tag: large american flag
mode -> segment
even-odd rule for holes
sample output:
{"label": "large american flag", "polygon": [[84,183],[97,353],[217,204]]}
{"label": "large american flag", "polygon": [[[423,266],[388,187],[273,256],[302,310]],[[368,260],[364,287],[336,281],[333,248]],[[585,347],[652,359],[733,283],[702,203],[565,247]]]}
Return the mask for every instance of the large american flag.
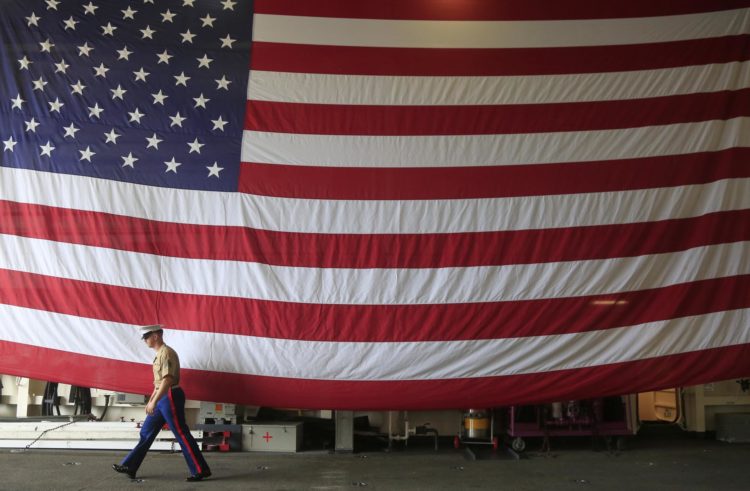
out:
{"label": "large american flag", "polygon": [[0,1],[0,372],[128,392],[149,392],[151,354],[138,337],[136,325],[164,323],[167,342],[179,352],[190,398],[281,407],[385,409],[483,407],[619,394],[750,375],[750,0],[643,1],[323,0]]}

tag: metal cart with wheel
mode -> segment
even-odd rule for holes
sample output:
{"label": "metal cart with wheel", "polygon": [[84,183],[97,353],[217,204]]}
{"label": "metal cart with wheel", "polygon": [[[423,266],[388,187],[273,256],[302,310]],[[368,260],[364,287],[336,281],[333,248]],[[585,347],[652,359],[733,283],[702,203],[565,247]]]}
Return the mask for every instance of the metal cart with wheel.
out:
{"label": "metal cart with wheel", "polygon": [[549,404],[525,406],[510,406],[506,412],[506,420],[507,435],[510,440],[510,448],[518,454],[526,450],[526,438],[537,437],[544,438],[543,449],[549,450],[549,438],[557,436],[600,436],[605,438],[608,445],[614,437],[617,450],[621,450],[624,446],[625,437],[634,433],[629,416],[629,398],[617,396],[590,400],[557,402]]}

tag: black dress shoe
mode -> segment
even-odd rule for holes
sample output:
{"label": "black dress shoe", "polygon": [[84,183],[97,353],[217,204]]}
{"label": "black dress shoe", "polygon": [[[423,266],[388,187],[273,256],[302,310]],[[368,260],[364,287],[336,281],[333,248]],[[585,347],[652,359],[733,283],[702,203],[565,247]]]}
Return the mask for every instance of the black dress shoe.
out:
{"label": "black dress shoe", "polygon": [[188,476],[185,480],[188,482],[197,482],[202,480],[211,476],[212,474],[210,470],[208,470],[194,475]]}
{"label": "black dress shoe", "polygon": [[121,473],[127,474],[131,479],[135,479],[135,471],[132,471],[126,466],[121,465],[117,464],[113,464],[112,467],[116,472]]}

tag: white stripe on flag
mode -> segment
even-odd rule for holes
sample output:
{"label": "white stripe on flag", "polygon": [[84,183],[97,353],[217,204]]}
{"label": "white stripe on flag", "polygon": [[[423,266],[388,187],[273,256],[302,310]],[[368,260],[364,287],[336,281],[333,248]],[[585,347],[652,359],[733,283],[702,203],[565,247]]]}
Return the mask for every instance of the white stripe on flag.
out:
{"label": "white stripe on flag", "polygon": [[168,189],[93,178],[0,167],[0,199],[33,204],[115,214],[160,221],[204,225],[243,226],[266,230],[309,233],[344,233],[359,234],[452,233],[555,228],[629,223],[695,217],[708,213],[750,208],[750,178],[721,180],[705,184],[614,192],[487,199],[391,201],[315,200],[267,197],[241,194]]}
{"label": "white stripe on flag", "polygon": [[638,99],[742,89],[750,86],[750,62],[740,62],[624,72],[590,73],[556,75],[476,77],[452,77],[372,76],[276,72],[251,70],[248,87],[248,100],[318,104],[383,105],[437,105],[441,106],[467,105],[533,104]]}
{"label": "white stripe on flag", "polygon": [[275,266],[234,261],[174,258],[0,234],[0,268],[63,278],[163,292],[235,297],[298,303],[376,305],[439,304],[510,301],[597,295],[662,287],[681,283],[750,273],[750,242],[739,242],[699,247],[678,252],[619,258],[500,266],[427,268],[417,269],[360,269]]}
{"label": "white stripe on flag", "polygon": [[638,158],[716,151],[736,147],[750,146],[750,118],[739,117],[731,119],[622,129],[566,132],[494,135],[408,136],[353,136],[297,134],[245,131],[242,144],[242,162],[334,167],[457,167],[581,162]]}
{"label": "white stripe on flag", "polygon": [[[521,338],[425,342],[326,342],[302,341],[166,329],[165,341],[179,352],[183,368],[255,375],[324,380],[433,380],[512,375],[597,366],[735,345],[750,342],[750,309],[742,309],[589,332]],[[135,326],[4,305],[0,305],[0,317],[7,321],[0,324],[0,339],[47,348],[150,365],[152,354],[140,339]],[[232,353],[234,356],[206,356],[206,346],[211,346],[213,353]],[[17,329],[12,326],[34,326],[34,329]]]}
{"label": "white stripe on flag", "polygon": [[459,21],[399,20],[332,18],[261,14],[254,15],[253,41],[317,45],[421,48],[531,48],[579,46],[621,45],[666,42],[736,35],[750,32],[750,8],[727,11],[653,17],[608,19],[517,21]]}

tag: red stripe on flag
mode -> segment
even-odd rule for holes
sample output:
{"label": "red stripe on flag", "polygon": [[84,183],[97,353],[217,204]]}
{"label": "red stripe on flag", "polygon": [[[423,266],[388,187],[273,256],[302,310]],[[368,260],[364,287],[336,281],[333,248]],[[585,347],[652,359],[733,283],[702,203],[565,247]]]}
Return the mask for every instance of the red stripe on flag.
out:
{"label": "red stripe on flag", "polygon": [[[555,400],[571,400],[625,394],[676,386],[699,384],[727,378],[744,377],[750,370],[750,345],[742,344],[733,346],[601,366],[510,376],[418,381],[333,381],[281,378],[183,369],[181,383],[188,398],[195,400],[229,400],[241,404],[271,407],[290,407],[369,410],[408,409],[457,409],[459,405],[463,407],[491,407],[549,402]],[[0,372],[83,386],[147,394],[150,388],[150,366],[8,342],[0,340]],[[461,394],[460,405],[456,399],[456,394]]]}
{"label": "red stripe on flag", "polygon": [[700,184],[725,179],[750,177],[750,148],[733,148],[721,151],[631,159],[578,163],[465,167],[398,168],[394,167],[324,167],[253,163],[242,163],[240,168],[239,191],[249,194],[306,199],[360,200],[405,200],[490,198],[568,194],[618,191]]}
{"label": "red stripe on flag", "polygon": [[153,377],[151,365],[137,363],[92,356],[0,340],[0,373],[25,377],[54,382],[68,383],[85,387],[116,390],[120,392],[149,395],[153,392]]}
{"label": "red stripe on flag", "polygon": [[305,73],[332,74],[410,76],[487,76],[542,75],[607,72],[656,69],[750,60],[750,52],[747,47],[750,34],[716,38],[633,45],[550,48],[501,48],[493,49],[360,47],[254,42],[251,60],[252,70]]}
{"label": "red stripe on flag", "polygon": [[160,292],[63,279],[0,269],[0,303],[22,307],[115,322],[140,325],[157,321],[175,329],[312,341],[373,342],[466,340],[550,335],[597,330],[750,307],[750,274],[687,283],[660,288],[605,295],[518,301],[454,304],[407,305],[322,305]]}
{"label": "red stripe on flag", "polygon": [[0,233],[78,244],[174,257],[243,261],[295,267],[342,268],[427,268],[502,265],[612,258],[670,252],[706,245],[750,239],[750,210],[725,211],[689,218],[639,223],[530,230],[441,234],[310,234],[266,231],[237,227],[202,226],[160,222],[99,213],[0,201],[0,215],[16,217],[0,223]]}
{"label": "red stripe on flag", "polygon": [[642,99],[572,103],[455,106],[389,106],[285,103],[253,100],[248,101],[245,116],[245,130],[282,133],[341,135],[457,135],[539,133],[629,128],[713,120],[723,120],[750,115],[750,89]]}
{"label": "red stripe on flag", "polygon": [[748,0],[692,0],[688,2],[656,2],[649,0],[633,0],[626,2],[603,2],[595,0],[567,0],[563,2],[551,2],[547,0],[527,0],[520,2],[477,0],[382,0],[376,2],[367,2],[347,0],[330,0],[311,2],[295,0],[254,0],[254,13],[265,14],[344,18],[431,20],[562,20],[641,17],[674,15],[743,8],[750,6]]}

